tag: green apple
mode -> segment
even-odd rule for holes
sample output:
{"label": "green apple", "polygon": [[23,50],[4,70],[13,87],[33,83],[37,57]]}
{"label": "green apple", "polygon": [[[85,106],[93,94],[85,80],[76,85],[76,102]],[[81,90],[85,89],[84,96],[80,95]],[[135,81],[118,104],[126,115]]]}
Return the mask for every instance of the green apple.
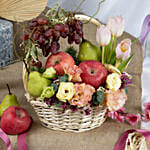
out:
{"label": "green apple", "polygon": [[50,85],[51,83],[51,81],[43,77],[39,72],[35,71],[34,71],[30,73],[29,76],[29,80],[27,84],[27,88],[29,93],[33,96],[35,97],[39,97],[41,94],[44,88]]}
{"label": "green apple", "polygon": [[87,40],[83,40],[79,47],[79,53],[78,55],[79,61],[83,62],[84,61],[89,60],[93,60],[100,61],[101,57],[101,52],[100,48],[94,45],[89,41]]}
{"label": "green apple", "polygon": [[9,89],[9,94],[5,95],[5,96],[1,104],[0,105],[0,117],[1,117],[3,113],[8,107],[15,106],[19,106],[17,99],[17,97],[13,94],[10,92],[10,89],[7,83],[8,91]]}

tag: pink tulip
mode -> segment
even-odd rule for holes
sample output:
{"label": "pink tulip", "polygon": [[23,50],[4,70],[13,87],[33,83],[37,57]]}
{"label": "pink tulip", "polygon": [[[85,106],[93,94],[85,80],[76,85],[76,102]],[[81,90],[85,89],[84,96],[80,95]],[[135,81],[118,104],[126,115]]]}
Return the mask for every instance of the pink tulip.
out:
{"label": "pink tulip", "polygon": [[109,29],[108,30],[107,26],[101,25],[101,26],[97,28],[96,37],[96,39],[98,43],[100,46],[104,46],[108,45],[111,39],[111,33]]}
{"label": "pink tulip", "polygon": [[110,30],[112,35],[117,37],[121,36],[124,30],[124,20],[122,16],[115,16],[117,17],[112,17],[108,19],[107,24],[107,26]]}
{"label": "pink tulip", "polygon": [[127,114],[125,118],[128,123],[134,126],[135,125],[136,125],[141,118],[141,115],[139,114],[133,115],[135,114]]}
{"label": "pink tulip", "polygon": [[121,57],[123,61],[129,58],[131,53],[131,40],[129,39],[124,39],[126,40],[120,41],[122,42],[118,44],[116,48],[116,56],[119,60]]}

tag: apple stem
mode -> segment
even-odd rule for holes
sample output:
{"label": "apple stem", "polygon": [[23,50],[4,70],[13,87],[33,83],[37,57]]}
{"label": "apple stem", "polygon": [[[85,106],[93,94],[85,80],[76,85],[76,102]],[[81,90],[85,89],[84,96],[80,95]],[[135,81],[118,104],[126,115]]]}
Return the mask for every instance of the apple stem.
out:
{"label": "apple stem", "polygon": [[13,95],[12,94],[10,90],[10,88],[8,84],[6,84],[8,89],[9,95]]}

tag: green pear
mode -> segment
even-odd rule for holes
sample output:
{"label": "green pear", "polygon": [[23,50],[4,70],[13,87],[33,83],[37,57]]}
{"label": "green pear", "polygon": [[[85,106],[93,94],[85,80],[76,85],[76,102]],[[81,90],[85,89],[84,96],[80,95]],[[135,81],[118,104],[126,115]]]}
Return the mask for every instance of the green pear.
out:
{"label": "green pear", "polygon": [[93,60],[100,61],[101,57],[101,52],[100,48],[92,44],[90,41],[83,39],[83,40],[79,47],[79,53],[78,55],[79,61],[83,62],[84,61],[89,60]]}
{"label": "green pear", "polygon": [[29,76],[29,80],[27,84],[27,88],[29,93],[33,96],[35,97],[39,97],[41,94],[44,88],[50,85],[51,83],[51,81],[43,77],[39,72],[35,71],[31,72]]}
{"label": "green pear", "polygon": [[9,94],[5,95],[5,96],[1,104],[0,105],[0,117],[1,117],[3,113],[8,107],[15,106],[19,106],[17,99],[17,97],[13,94],[10,92],[10,89],[7,83],[8,91],[9,89]]}

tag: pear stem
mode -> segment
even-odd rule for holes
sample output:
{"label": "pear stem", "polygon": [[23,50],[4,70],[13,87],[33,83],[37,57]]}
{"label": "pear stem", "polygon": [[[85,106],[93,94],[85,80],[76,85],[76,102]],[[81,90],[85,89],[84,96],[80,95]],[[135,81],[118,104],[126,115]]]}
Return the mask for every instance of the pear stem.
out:
{"label": "pear stem", "polygon": [[13,95],[12,94],[10,90],[10,88],[8,84],[6,84],[8,89],[9,95]]}

